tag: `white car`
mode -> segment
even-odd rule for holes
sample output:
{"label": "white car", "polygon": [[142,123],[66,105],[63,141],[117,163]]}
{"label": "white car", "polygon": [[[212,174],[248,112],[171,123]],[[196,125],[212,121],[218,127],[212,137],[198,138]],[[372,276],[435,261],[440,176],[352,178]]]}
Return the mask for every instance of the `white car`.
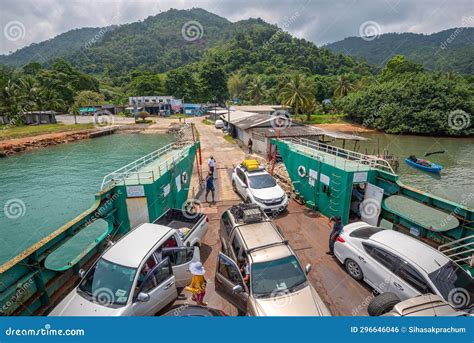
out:
{"label": "white car", "polygon": [[288,198],[286,194],[269,173],[262,168],[254,171],[249,171],[241,165],[234,169],[232,177],[232,184],[234,191],[238,193],[243,198],[245,202],[258,204],[261,209],[268,213],[280,213],[286,210],[288,205]]}
{"label": "white car", "polygon": [[108,249],[87,273],[81,271],[82,281],[51,311],[50,316],[149,316],[153,315],[177,298],[178,294],[177,289],[185,286],[191,282],[192,275],[189,270],[189,265],[200,260],[199,246],[184,246],[177,230],[166,226],[146,223],[138,227],[123,237]]}
{"label": "white car", "polygon": [[345,226],[336,240],[334,247],[334,253],[338,260],[343,263],[348,273],[356,280],[363,280],[379,293],[390,292],[395,294],[402,300],[412,298],[421,294],[433,293],[439,295],[449,302],[453,302],[461,309],[468,309],[473,307],[474,297],[474,281],[467,272],[441,252],[414,238],[399,232],[372,226],[363,222],[357,222]]}
{"label": "white car", "polygon": [[215,123],[215,128],[221,129],[224,128],[225,125],[223,120],[216,120]]}

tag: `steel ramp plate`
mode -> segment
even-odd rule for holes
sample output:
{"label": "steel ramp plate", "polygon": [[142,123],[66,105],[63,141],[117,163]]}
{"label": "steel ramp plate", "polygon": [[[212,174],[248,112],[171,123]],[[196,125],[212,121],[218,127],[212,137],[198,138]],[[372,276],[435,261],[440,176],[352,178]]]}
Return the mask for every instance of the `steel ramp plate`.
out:
{"label": "steel ramp plate", "polygon": [[451,214],[436,209],[407,197],[399,195],[394,195],[385,199],[384,203],[384,207],[387,211],[391,212],[428,230],[436,232],[445,232],[457,228],[460,224],[457,218]]}
{"label": "steel ramp plate", "polygon": [[45,268],[54,271],[64,271],[70,268],[82,257],[86,255],[102,241],[107,236],[108,228],[108,223],[102,219],[98,219],[92,223],[75,235],[65,243],[48,255],[45,261]]}

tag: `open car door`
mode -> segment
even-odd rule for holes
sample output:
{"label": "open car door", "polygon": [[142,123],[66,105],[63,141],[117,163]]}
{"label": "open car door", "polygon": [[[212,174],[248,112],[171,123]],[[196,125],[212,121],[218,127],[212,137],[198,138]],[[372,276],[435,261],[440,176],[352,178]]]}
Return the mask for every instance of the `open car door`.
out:
{"label": "open car door", "polygon": [[[220,252],[217,258],[217,268],[215,276],[215,284],[216,292],[232,304],[237,307],[240,311],[245,313],[247,311],[248,293],[247,288],[244,284],[243,278],[237,265],[232,259]],[[234,293],[233,289],[236,286],[242,286],[243,291],[239,293]]]}
{"label": "open car door", "polygon": [[176,281],[176,287],[178,288],[187,286],[191,283],[192,275],[189,269],[191,263],[200,261],[200,254],[199,247],[182,247],[162,248],[162,258],[169,258]]}

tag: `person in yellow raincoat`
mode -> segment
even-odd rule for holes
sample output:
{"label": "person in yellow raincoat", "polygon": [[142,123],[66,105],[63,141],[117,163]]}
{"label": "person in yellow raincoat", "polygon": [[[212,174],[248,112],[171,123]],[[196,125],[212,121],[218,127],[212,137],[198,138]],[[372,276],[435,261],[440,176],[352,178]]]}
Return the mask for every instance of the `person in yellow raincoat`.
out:
{"label": "person in yellow raincoat", "polygon": [[192,293],[192,299],[199,305],[203,306],[207,306],[207,303],[204,302],[205,291],[206,287],[206,281],[204,277],[205,270],[201,262],[195,262],[190,264],[190,272],[193,274],[191,284],[184,289]]}

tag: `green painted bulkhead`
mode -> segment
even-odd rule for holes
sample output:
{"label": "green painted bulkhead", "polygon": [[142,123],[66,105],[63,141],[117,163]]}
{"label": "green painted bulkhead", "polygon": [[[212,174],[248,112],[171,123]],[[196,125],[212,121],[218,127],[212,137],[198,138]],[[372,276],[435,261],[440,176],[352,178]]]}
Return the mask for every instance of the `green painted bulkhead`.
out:
{"label": "green painted bulkhead", "polygon": [[[432,240],[438,244],[442,244],[474,235],[474,211],[464,206],[416,189],[403,184],[395,173],[376,165],[371,165],[370,161],[359,163],[341,153],[342,149],[327,147],[328,151],[321,151],[323,144],[314,143],[315,149],[295,141],[274,139],[272,143],[282,158],[294,187],[295,191],[304,201],[308,207],[318,211],[328,217],[340,216],[344,225],[349,222],[349,215],[353,185],[359,181],[370,183],[383,189],[383,201],[379,220],[383,219],[396,227],[402,227],[411,232],[417,232],[417,237]],[[395,211],[387,205],[386,199],[396,195],[416,205],[429,216],[433,213],[442,214],[446,225],[456,223],[450,230],[436,230],[402,211]],[[474,242],[474,238],[468,238],[466,242]],[[420,212],[418,218],[424,215]]]}
{"label": "green painted bulkhead", "polygon": [[[106,247],[107,238],[115,240],[131,230],[127,200],[141,198],[146,205],[146,212],[149,221],[153,221],[171,208],[181,208],[187,199],[196,152],[199,147],[199,142],[176,148],[177,153],[170,164],[166,163],[166,168],[161,168],[159,175],[155,175],[144,182],[139,178],[134,180],[132,175],[120,182],[114,182],[95,195],[95,201],[90,208],[0,267],[0,315],[25,315],[42,314],[60,301],[67,291],[73,287],[80,267],[88,268]],[[162,158],[170,158],[166,155]],[[160,161],[158,157],[155,163]]]}

